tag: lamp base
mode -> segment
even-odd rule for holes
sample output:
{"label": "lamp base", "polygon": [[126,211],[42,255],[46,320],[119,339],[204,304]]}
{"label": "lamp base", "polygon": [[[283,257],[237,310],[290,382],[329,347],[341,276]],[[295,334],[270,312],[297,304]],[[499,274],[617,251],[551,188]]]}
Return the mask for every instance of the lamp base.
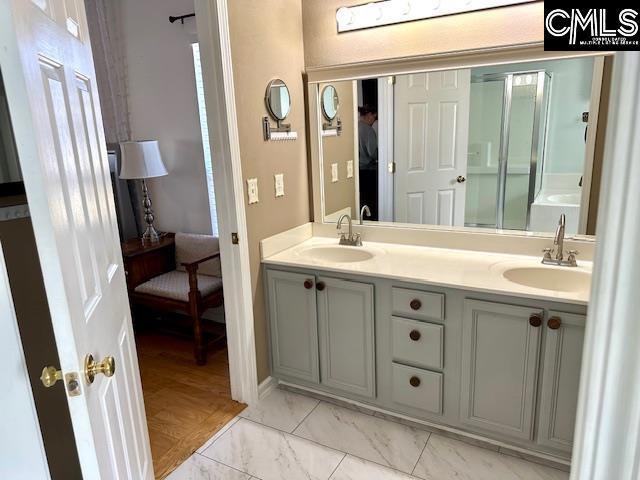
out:
{"label": "lamp base", "polygon": [[141,238],[143,244],[151,244],[158,243],[160,239],[160,236],[156,229],[152,225],[148,225],[146,229]]}
{"label": "lamp base", "polygon": [[146,229],[142,236],[142,244],[150,244],[159,243],[160,237],[153,225],[154,217],[152,209],[152,203],[148,191],[145,179],[142,179],[143,202],[144,210],[144,218],[147,225]]}

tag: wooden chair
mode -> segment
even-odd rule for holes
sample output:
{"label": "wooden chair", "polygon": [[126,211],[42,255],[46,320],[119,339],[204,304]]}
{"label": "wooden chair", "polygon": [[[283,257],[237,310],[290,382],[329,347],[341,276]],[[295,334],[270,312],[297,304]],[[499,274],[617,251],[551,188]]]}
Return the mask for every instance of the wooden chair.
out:
{"label": "wooden chair", "polygon": [[[181,311],[191,316],[193,324],[194,348],[196,363],[200,365],[206,364],[206,346],[204,342],[201,315],[206,309],[223,305],[223,291],[219,255],[219,244],[217,236],[175,233],[175,261],[165,258],[154,263],[156,271],[152,277],[135,285],[129,283],[130,299],[133,304],[144,306],[163,311]],[[162,250],[156,250],[156,254],[166,256],[172,254],[174,250],[166,248]]]}

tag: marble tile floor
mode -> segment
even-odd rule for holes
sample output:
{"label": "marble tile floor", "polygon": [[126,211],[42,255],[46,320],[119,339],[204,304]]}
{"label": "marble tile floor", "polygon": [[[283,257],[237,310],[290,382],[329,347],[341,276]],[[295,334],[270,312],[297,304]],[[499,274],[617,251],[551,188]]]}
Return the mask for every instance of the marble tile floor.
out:
{"label": "marble tile floor", "polygon": [[170,475],[167,480],[520,480],[560,480],[570,478],[566,472],[440,435],[349,409],[286,390],[275,389],[257,405],[247,409],[218,432]]}

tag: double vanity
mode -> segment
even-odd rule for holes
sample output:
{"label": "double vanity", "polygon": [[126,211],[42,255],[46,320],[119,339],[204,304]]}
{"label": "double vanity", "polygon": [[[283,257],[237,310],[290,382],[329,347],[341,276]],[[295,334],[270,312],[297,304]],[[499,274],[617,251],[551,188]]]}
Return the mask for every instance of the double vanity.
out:
{"label": "double vanity", "polygon": [[336,238],[312,234],[310,225],[307,234],[287,241],[266,239],[272,245],[263,245],[263,266],[270,331],[272,374],[282,384],[335,398],[369,409],[520,450],[565,461],[570,458],[577,400],[584,330],[591,275],[590,262],[580,261],[577,267],[542,265],[540,256],[532,256],[371,241],[364,235],[363,246],[340,246]]}

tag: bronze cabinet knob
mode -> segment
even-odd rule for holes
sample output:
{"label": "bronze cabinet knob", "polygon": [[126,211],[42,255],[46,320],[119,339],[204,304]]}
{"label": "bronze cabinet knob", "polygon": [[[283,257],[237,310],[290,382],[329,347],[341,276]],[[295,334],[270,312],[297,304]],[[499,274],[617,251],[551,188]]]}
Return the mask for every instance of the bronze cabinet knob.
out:
{"label": "bronze cabinet knob", "polygon": [[549,328],[555,330],[560,328],[561,324],[561,318],[559,317],[553,316],[555,317],[552,317],[548,320],[547,324]]}
{"label": "bronze cabinet knob", "polygon": [[305,289],[311,289],[313,286],[313,281],[308,279],[304,281],[304,285]]}
{"label": "bronze cabinet knob", "polygon": [[414,341],[418,341],[421,337],[421,333],[417,330],[412,330],[409,335],[410,339]]}
{"label": "bronze cabinet knob", "polygon": [[413,310],[419,310],[421,307],[421,301],[417,299],[413,299],[410,303],[410,308]]}
{"label": "bronze cabinet knob", "polygon": [[420,384],[421,383],[420,378],[419,378],[416,376],[412,376],[409,382],[412,387],[418,387]]}
{"label": "bronze cabinet knob", "polygon": [[460,175],[461,176],[457,176],[456,179],[457,183],[463,183],[467,180],[466,179],[464,176]]}
{"label": "bronze cabinet knob", "polygon": [[325,283],[320,281],[321,282],[317,282],[316,285],[317,290],[322,291],[325,289]]}
{"label": "bronze cabinet knob", "polygon": [[542,316],[539,314],[532,314],[529,319],[529,321],[530,325],[534,327],[538,327],[541,325],[542,321]]}

